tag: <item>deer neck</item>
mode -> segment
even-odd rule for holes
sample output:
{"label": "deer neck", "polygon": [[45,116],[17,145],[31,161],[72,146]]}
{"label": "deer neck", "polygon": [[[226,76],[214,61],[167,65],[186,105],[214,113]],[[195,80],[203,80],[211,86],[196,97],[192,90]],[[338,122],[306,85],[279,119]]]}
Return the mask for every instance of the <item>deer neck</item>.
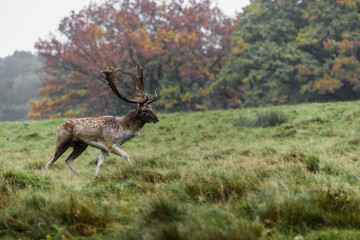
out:
{"label": "deer neck", "polygon": [[126,114],[121,120],[123,126],[125,130],[133,132],[137,132],[141,130],[145,124],[145,122],[141,119],[140,119],[139,115],[135,109]]}

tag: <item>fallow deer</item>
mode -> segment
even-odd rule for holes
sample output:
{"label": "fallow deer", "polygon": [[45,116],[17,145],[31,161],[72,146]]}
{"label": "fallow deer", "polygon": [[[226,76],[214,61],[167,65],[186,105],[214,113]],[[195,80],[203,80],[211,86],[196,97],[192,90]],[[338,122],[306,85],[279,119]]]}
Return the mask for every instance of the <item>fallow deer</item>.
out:
{"label": "fallow deer", "polygon": [[116,84],[116,78],[121,69],[107,68],[102,71],[109,86],[118,98],[135,105],[134,109],[127,113],[124,117],[120,118],[109,116],[78,118],[70,120],[59,127],[56,133],[56,144],[55,153],[49,159],[44,171],[44,175],[46,175],[50,167],[70,146],[74,149],[65,162],[76,176],[81,177],[74,167],[73,162],[78,156],[84,152],[88,145],[100,149],[101,151],[99,156],[95,175],[97,175],[106,157],[111,153],[124,157],[130,165],[132,165],[129,157],[126,152],[119,148],[122,144],[134,137],[139,135],[140,131],[146,123],[157,123],[159,120],[151,108],[151,103],[157,99],[156,93],[149,99],[145,92],[143,73],[143,69],[137,64],[138,75],[131,73],[126,73],[137,79],[137,89],[144,100],[138,101],[128,100],[125,95],[120,93]]}

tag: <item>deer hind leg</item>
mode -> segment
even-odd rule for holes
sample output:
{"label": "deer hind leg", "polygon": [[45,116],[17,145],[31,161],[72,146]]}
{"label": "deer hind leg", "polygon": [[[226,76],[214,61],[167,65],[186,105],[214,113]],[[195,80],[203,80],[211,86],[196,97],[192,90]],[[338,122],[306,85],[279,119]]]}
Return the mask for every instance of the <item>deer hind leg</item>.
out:
{"label": "deer hind leg", "polygon": [[97,167],[96,171],[95,176],[97,176],[104,161],[107,156],[109,155],[107,151],[103,150],[102,149],[99,155]]}
{"label": "deer hind leg", "polygon": [[44,169],[44,175],[45,177],[47,173],[52,164],[69,148],[69,146],[68,142],[62,142],[64,143],[57,144],[56,149],[55,147],[55,152],[49,159],[47,164]]}
{"label": "deer hind leg", "polygon": [[72,152],[66,160],[67,161],[65,161],[68,166],[75,175],[80,178],[80,175],[74,167],[73,165],[73,161],[80,155],[82,154],[87,147],[87,145],[86,144],[78,143],[73,146],[73,150]]}
{"label": "deer hind leg", "polygon": [[125,151],[121,150],[120,148],[115,145],[114,145],[110,148],[110,152],[117,155],[124,157],[131,166],[133,166],[128,155]]}

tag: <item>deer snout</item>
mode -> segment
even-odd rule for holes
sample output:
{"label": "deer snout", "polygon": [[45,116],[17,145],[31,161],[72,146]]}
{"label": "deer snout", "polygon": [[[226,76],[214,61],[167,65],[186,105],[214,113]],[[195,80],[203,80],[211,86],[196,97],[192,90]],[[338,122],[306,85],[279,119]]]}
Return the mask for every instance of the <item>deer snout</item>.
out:
{"label": "deer snout", "polygon": [[155,117],[153,122],[154,124],[158,122],[159,122],[159,118],[157,117]]}

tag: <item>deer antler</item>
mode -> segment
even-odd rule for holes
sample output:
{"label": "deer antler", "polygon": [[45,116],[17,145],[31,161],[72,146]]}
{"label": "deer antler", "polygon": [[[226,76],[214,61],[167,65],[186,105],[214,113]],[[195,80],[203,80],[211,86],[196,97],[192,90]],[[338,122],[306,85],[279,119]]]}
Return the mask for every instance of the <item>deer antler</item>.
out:
{"label": "deer antler", "polygon": [[111,69],[107,68],[102,71],[104,74],[109,86],[118,98],[130,103],[137,104],[138,102],[130,100],[128,100],[125,96],[125,94],[121,94],[118,89],[116,83],[116,78],[121,68],[118,68],[114,69],[111,65]]}
{"label": "deer antler", "polygon": [[147,103],[150,104],[156,100],[158,95],[157,95],[156,91],[155,93],[152,97],[148,99]]}
{"label": "deer antler", "polygon": [[137,84],[136,89],[140,91],[140,95],[145,99],[147,98],[148,99],[147,102],[149,104],[153,102],[157,99],[157,93],[155,93],[152,97],[148,98],[146,92],[145,94],[145,89],[143,75],[143,68],[138,65],[137,64],[138,74],[140,76],[137,76],[133,73],[127,73],[129,74],[137,79]]}
{"label": "deer antler", "polygon": [[136,88],[140,93],[140,94],[143,98],[144,99],[148,98],[147,97],[146,92],[145,94],[145,89],[143,75],[143,68],[138,65],[137,66],[139,76],[136,77],[138,80]]}
{"label": "deer antler", "polygon": [[125,96],[125,94],[121,94],[118,89],[116,83],[116,78],[121,68],[116,68],[115,70],[112,66],[111,69],[108,68],[102,71],[104,74],[109,86],[115,94],[116,96],[125,101],[131,103],[143,105],[146,102],[151,103],[155,101],[157,97],[157,96],[156,92],[151,98],[148,98],[147,94],[145,92],[145,88],[143,76],[143,68],[138,65],[137,64],[138,76],[134,73],[130,72],[123,72],[129,75],[133,78],[137,80],[137,84],[136,89],[139,91],[140,95],[144,100],[140,102],[136,101],[128,100]]}

